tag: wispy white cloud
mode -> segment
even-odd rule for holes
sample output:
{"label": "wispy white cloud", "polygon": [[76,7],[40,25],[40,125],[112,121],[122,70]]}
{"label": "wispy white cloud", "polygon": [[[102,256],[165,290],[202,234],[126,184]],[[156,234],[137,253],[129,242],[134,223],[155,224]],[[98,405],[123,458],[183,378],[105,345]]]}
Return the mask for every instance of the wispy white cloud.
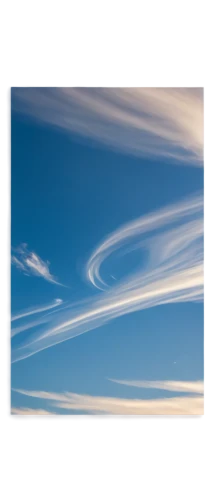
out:
{"label": "wispy white cloud", "polygon": [[33,275],[41,277],[50,282],[57,285],[64,286],[56,280],[54,276],[50,273],[49,268],[50,264],[49,261],[45,262],[34,252],[29,251],[26,244],[22,244],[17,248],[12,250],[13,254],[11,258],[11,263],[28,275]]}
{"label": "wispy white cloud", "polygon": [[[126,253],[130,253],[135,247],[147,250],[150,254],[150,260],[148,268],[152,270],[152,278],[154,274],[155,267],[162,272],[166,272],[166,267],[175,271],[189,266],[191,258],[193,263],[198,260],[201,265],[202,261],[203,211],[203,196],[199,194],[195,196],[176,204],[173,204],[165,208],[139,218],[121,227],[104,240],[102,244],[94,251],[87,264],[87,279],[95,286],[101,289],[106,288],[106,284],[100,275],[100,269],[105,260],[122,248],[126,249]],[[137,275],[142,281],[142,275],[138,269]],[[164,263],[167,263],[167,267],[159,266]],[[144,271],[143,282],[147,277]],[[124,285],[127,289],[127,280]],[[133,280],[128,281],[133,285]]]}
{"label": "wispy white cloud", "polygon": [[37,415],[41,416],[45,416],[56,415],[56,413],[48,411],[41,409],[23,408],[17,408],[13,407],[12,409],[11,407],[11,414],[16,415],[33,416]]}
{"label": "wispy white cloud", "polygon": [[25,272],[26,274],[26,268],[25,266],[16,256],[12,255],[11,259],[11,263],[17,267],[19,269]]}
{"label": "wispy white cloud", "polygon": [[[168,207],[160,211],[149,214],[121,227],[104,240],[93,253],[86,266],[86,275],[91,284],[101,289],[101,292],[86,303],[84,302],[77,308],[71,306],[71,310],[67,309],[66,314],[55,314],[54,320],[48,329],[35,335],[33,341],[12,352],[12,362],[17,361],[56,344],[95,328],[119,316],[139,310],[173,302],[198,301],[203,299],[203,198],[200,194],[188,200]],[[105,261],[120,256],[120,251],[128,253],[133,251],[136,247],[147,253],[147,259],[141,263],[136,271],[131,271],[120,280],[112,282],[111,277],[101,276],[101,270]]]}
{"label": "wispy white cloud", "polygon": [[166,381],[168,380],[162,381],[149,381],[123,380],[111,379],[109,378],[108,380],[119,384],[139,388],[163,390],[173,392],[192,393],[196,393],[202,395],[204,392],[204,385],[203,381]]}
{"label": "wispy white cloud", "polygon": [[48,322],[49,321],[48,318],[46,318],[42,317],[36,321],[28,322],[28,323],[12,329],[11,332],[11,337],[13,337],[18,334],[24,331],[29,330],[36,327],[37,326]]}
{"label": "wispy white cloud", "polygon": [[12,93],[12,109],[19,112],[32,116],[37,119],[98,142],[121,151],[140,156],[167,158],[201,167],[203,163],[203,89],[199,88],[49,88],[13,88]]}
{"label": "wispy white cloud", "polygon": [[40,313],[54,308],[59,306],[63,303],[62,299],[55,299],[54,302],[51,303],[45,306],[39,307],[35,307],[32,309],[28,309],[17,314],[13,315],[12,314],[11,321],[14,321],[25,317],[28,316]]}
{"label": "wispy white cloud", "polygon": [[202,415],[204,411],[204,406],[203,397],[183,397],[141,400],[142,399],[128,399],[108,397],[93,396],[89,395],[72,393],[53,393],[41,391],[35,391],[15,390],[19,393],[28,396],[51,401],[54,407],[73,411],[81,411],[93,414],[129,415]]}

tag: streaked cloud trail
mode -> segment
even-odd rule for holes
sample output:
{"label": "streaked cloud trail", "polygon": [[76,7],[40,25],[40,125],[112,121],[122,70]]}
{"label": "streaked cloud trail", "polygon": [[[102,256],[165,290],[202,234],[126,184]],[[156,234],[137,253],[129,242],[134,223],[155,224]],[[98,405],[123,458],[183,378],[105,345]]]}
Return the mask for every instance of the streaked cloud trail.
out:
{"label": "streaked cloud trail", "polygon": [[175,392],[182,392],[202,394],[204,393],[204,385],[203,381],[166,381],[168,380],[162,381],[144,381],[126,380],[122,380],[112,379],[108,378],[109,381],[119,384],[137,388],[154,389],[162,390],[166,391]]}
{"label": "streaked cloud trail", "polygon": [[13,254],[11,258],[11,263],[26,274],[29,275],[33,275],[41,277],[50,282],[57,285],[64,286],[56,280],[52,274],[50,273],[49,268],[50,262],[45,262],[34,252],[28,250],[27,244],[23,243],[17,248],[13,249]]}
{"label": "streaked cloud trail", "polygon": [[45,416],[56,415],[56,413],[47,411],[48,410],[39,409],[25,408],[21,407],[21,408],[12,407],[11,410],[11,414],[14,415],[34,416]]}
{"label": "streaked cloud trail", "polygon": [[[67,340],[97,327],[119,316],[139,310],[173,302],[196,301],[203,299],[203,197],[199,194],[184,201],[170,206],[160,211],[149,214],[121,227],[104,240],[93,253],[86,266],[86,275],[91,284],[101,289],[100,294],[81,304],[76,309],[71,305],[71,311],[56,314],[49,328],[37,332],[32,340],[12,352],[12,362],[21,360],[53,345]],[[101,276],[102,264],[109,259],[120,257],[120,251],[127,253],[133,252],[137,248],[148,253],[147,259],[141,263],[136,271],[132,271],[112,285],[111,277]]]}
{"label": "streaked cloud trail", "polygon": [[15,315],[12,315],[11,320],[12,321],[14,321],[25,317],[28,316],[40,313],[44,311],[46,311],[59,306],[63,303],[62,299],[55,299],[54,302],[51,303],[45,306],[35,308],[35,307],[32,309],[28,309],[22,312]]}
{"label": "streaked cloud trail", "polygon": [[18,334],[24,331],[29,330],[36,327],[37,326],[48,322],[48,318],[45,318],[43,317],[37,320],[38,321],[33,321],[15,328],[14,327],[11,331],[11,337],[13,337]]}
{"label": "streaked cloud trail", "polygon": [[63,129],[68,132],[73,133],[117,150],[138,156],[166,158],[195,166],[203,166],[203,89],[199,88],[12,88],[12,110],[31,116],[38,120]]}
{"label": "streaked cloud trail", "polygon": [[[132,415],[202,415],[204,411],[204,399],[199,390],[199,396],[186,396],[151,399],[128,399],[109,397],[93,396],[85,394],[80,394],[68,392],[64,393],[54,393],[42,391],[30,391],[19,389],[12,389],[18,393],[30,397],[36,398],[50,402],[51,406],[62,409],[74,411],[84,411],[93,414]],[[186,391],[194,394],[198,392],[198,384],[203,384],[202,380],[201,382],[191,382],[191,387],[191,391]],[[166,386],[179,384],[177,386],[178,393],[181,382],[169,381],[165,381]],[[154,382],[148,382],[148,388],[151,387]],[[187,386],[190,382],[182,382]],[[164,390],[164,387],[159,388]],[[32,413],[35,411],[31,409]]]}

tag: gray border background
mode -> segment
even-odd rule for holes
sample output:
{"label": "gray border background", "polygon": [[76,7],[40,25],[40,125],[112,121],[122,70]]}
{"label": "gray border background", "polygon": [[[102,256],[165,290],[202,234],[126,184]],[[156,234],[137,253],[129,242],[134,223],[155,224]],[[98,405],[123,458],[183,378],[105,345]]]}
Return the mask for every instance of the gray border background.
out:
{"label": "gray border background", "polygon": [[[53,427],[37,423],[28,426],[7,425],[6,402],[6,316],[5,312],[6,298],[6,250],[7,230],[6,219],[8,198],[7,179],[7,148],[6,133],[5,94],[2,90],[0,104],[0,163],[2,167],[0,171],[1,206],[0,257],[1,268],[0,287],[0,371],[0,430],[2,479],[0,489],[0,500],[49,498],[53,499],[64,498],[145,498],[149,495],[197,497],[207,498],[207,426],[166,425],[126,426],[98,426],[82,425]],[[0,31],[1,87],[6,89],[10,80],[59,79],[173,79],[206,80],[208,75],[207,20],[207,0],[182,0],[178,3],[173,0],[155,0],[124,2],[101,3],[81,0],[71,3],[64,0],[59,3],[39,0],[36,4],[18,0],[2,5],[0,15]]]}

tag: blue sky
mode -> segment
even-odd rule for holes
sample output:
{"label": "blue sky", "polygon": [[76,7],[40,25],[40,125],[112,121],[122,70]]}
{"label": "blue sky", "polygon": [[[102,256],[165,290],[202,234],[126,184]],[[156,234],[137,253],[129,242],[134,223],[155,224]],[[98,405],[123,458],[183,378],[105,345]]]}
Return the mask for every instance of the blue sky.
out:
{"label": "blue sky", "polygon": [[12,219],[11,226],[12,256],[11,279],[12,334],[11,345],[11,404],[13,413],[75,413],[200,413],[202,403],[203,357],[203,136],[203,96],[200,89],[153,90],[154,94],[138,89],[49,89],[24,89],[12,89],[11,150],[12,173],[11,178]]}

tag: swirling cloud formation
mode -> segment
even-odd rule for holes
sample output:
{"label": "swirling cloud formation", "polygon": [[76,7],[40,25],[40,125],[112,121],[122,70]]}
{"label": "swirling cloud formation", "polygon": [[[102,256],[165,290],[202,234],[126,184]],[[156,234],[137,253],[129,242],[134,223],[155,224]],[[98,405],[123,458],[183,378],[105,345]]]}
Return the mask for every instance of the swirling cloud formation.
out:
{"label": "swirling cloud formation", "polygon": [[[92,254],[86,266],[86,278],[95,287],[100,289],[100,293],[90,299],[75,306],[71,304],[63,313],[61,311],[49,316],[50,324],[48,328],[41,329],[18,348],[12,349],[12,361],[18,361],[44,349],[93,329],[119,316],[139,310],[173,302],[194,301],[203,301],[203,198],[200,193],[188,199],[159,211],[148,214],[121,227],[104,240]],[[137,269],[131,269],[118,280],[113,280],[103,272],[106,263],[112,264],[116,258],[135,252],[136,248],[142,256]]]}

